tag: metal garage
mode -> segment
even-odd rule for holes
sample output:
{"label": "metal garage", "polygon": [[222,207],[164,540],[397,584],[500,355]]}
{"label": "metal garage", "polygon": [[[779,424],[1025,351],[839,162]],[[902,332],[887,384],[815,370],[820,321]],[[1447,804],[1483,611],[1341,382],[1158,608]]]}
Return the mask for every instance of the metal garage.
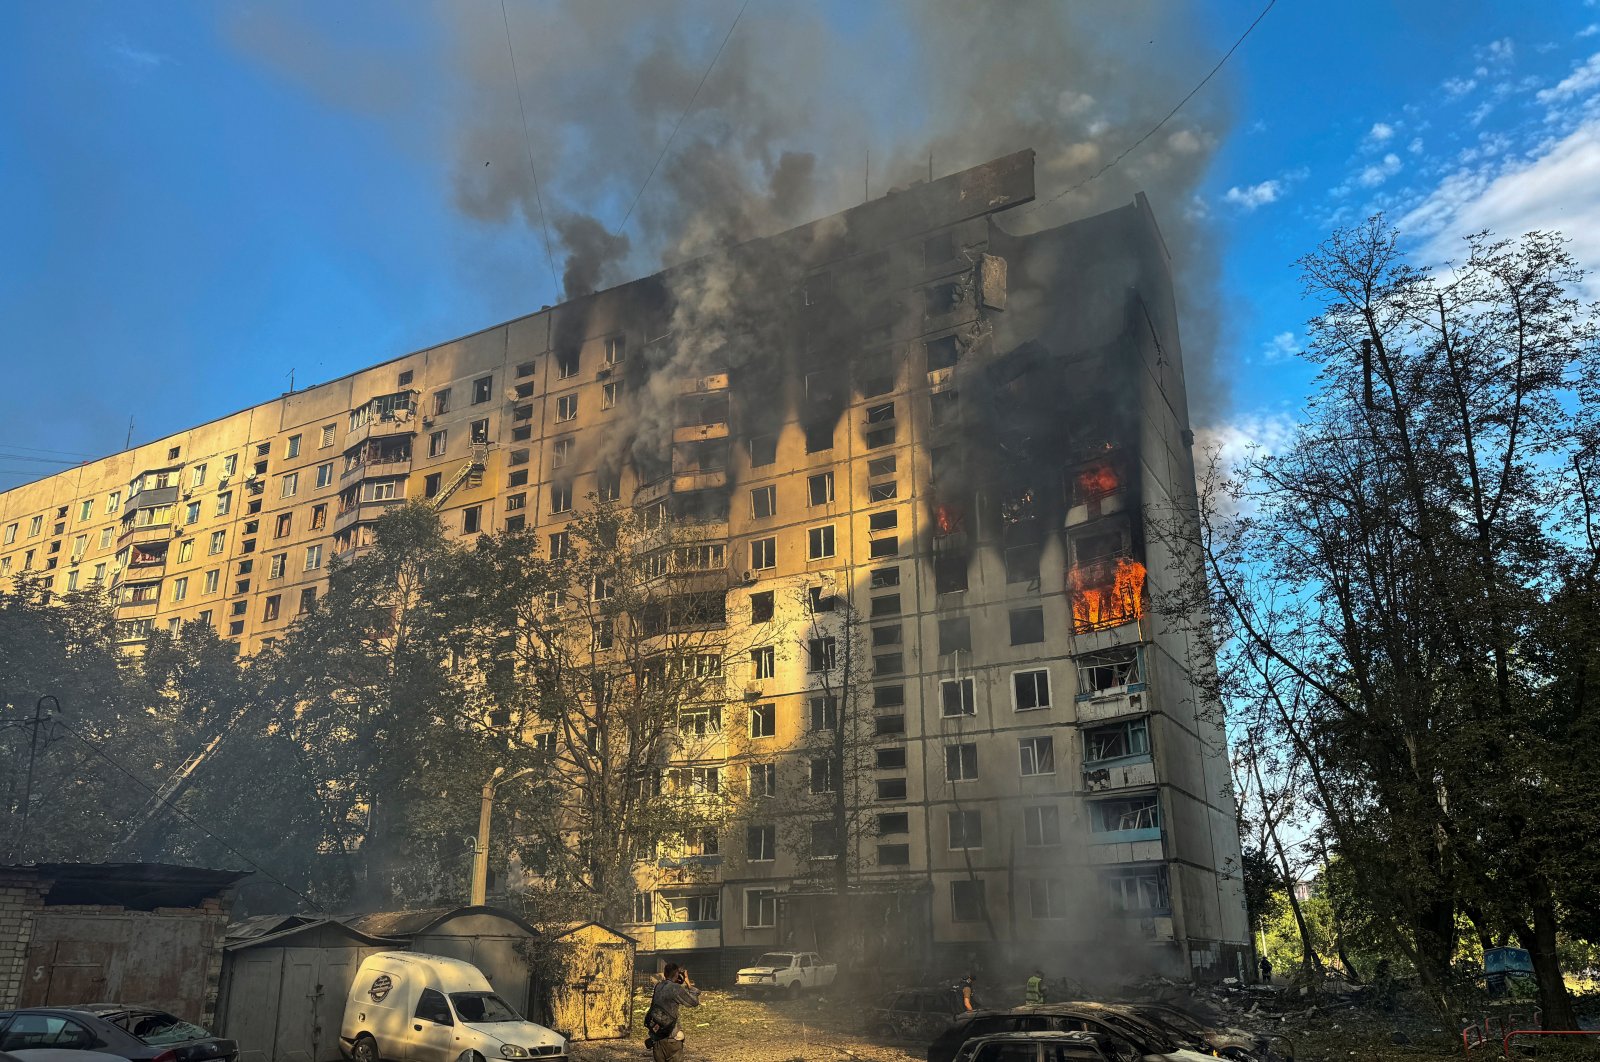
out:
{"label": "metal garage", "polygon": [[225,949],[218,1007],[218,1032],[239,1042],[240,1062],[337,1062],[341,1057],[337,1038],[354,974],[364,958],[377,951],[404,949],[404,942],[373,936],[332,920],[289,917],[271,923],[252,919],[253,925],[234,927]]}
{"label": "metal garage", "polygon": [[361,933],[400,941],[405,950],[466,960],[483,972],[499,995],[519,1011],[527,1015],[532,1009],[529,949],[539,934],[535,928],[512,912],[487,905],[402,911],[377,912],[346,917],[344,923]]}

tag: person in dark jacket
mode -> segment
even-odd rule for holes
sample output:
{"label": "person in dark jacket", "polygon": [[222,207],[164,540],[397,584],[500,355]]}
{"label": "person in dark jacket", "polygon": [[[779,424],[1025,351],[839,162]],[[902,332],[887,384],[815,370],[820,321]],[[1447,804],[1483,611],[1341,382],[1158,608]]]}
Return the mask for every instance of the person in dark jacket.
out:
{"label": "person in dark jacket", "polygon": [[1259,961],[1259,966],[1261,981],[1266,984],[1270,984],[1272,980],[1273,967],[1269,959],[1264,954]]}
{"label": "person in dark jacket", "polygon": [[653,1062],[673,1062],[684,1053],[684,1036],[679,1019],[681,1006],[698,1007],[700,1000],[700,990],[692,984],[687,969],[669,961],[663,969],[662,980],[653,989],[651,1002],[645,1016],[647,1036],[646,1045],[651,1051]]}

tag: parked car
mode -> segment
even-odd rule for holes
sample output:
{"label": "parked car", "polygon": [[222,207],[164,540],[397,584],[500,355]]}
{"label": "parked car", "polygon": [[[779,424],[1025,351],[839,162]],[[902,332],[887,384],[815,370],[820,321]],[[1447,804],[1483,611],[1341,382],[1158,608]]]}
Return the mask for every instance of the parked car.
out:
{"label": "parked car", "polygon": [[353,980],[340,1035],[341,1053],[354,1062],[377,1062],[403,1059],[407,1062],[453,1062],[488,1059],[565,1059],[568,1045],[560,1034],[524,1019],[498,996],[484,974],[469,962],[412,952],[378,952],[366,957]]}
{"label": "parked car", "polygon": [[1097,1033],[1103,1037],[1103,1048],[1113,1062],[1202,1062],[1212,1059],[1211,1055],[1184,1046],[1168,1033],[1144,1020],[1099,1003],[1060,1003],[1032,1005],[1008,1010],[981,1010],[963,1014],[931,1043],[927,1053],[928,1062],[953,1062],[963,1044],[974,1038],[1008,1032],[1077,1031]]}
{"label": "parked car", "polygon": [[1281,1035],[1256,1034],[1244,1029],[1210,1023],[1183,1008],[1167,1003],[1135,1002],[1115,1006],[1168,1030],[1188,1047],[1239,1062],[1294,1062],[1293,1043]]}
{"label": "parked car", "polygon": [[802,991],[820,988],[832,984],[837,975],[837,965],[823,963],[815,952],[770,952],[760,956],[756,963],[737,972],[736,985],[741,988],[769,992],[784,992],[797,997]]}
{"label": "parked car", "polygon": [[1111,1062],[1105,1052],[1101,1038],[1090,1032],[1011,1032],[979,1037],[964,1044],[957,1056],[957,1062]]}
{"label": "parked car", "polygon": [[872,1009],[868,1017],[869,1032],[886,1038],[925,1042],[950,1025],[960,1013],[954,994],[948,987],[902,989],[884,996]]}
{"label": "parked car", "polygon": [[38,1049],[25,1049],[12,1053],[0,1052],[0,1062],[127,1062],[118,1056],[97,1051],[57,1048],[40,1048]]}
{"label": "parked car", "polygon": [[0,1013],[0,1052],[12,1053],[46,1049],[101,1052],[136,1062],[235,1062],[238,1052],[235,1041],[213,1036],[208,1030],[155,1008],[104,1003],[22,1009]]}

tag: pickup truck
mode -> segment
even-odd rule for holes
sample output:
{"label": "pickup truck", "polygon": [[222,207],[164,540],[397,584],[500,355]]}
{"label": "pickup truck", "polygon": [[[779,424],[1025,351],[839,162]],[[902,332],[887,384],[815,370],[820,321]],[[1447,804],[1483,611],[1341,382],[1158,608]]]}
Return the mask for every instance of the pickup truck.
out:
{"label": "pickup truck", "polygon": [[833,983],[837,975],[837,965],[823,964],[815,952],[772,952],[761,955],[753,965],[740,969],[735,977],[738,988],[772,992],[783,992],[797,997],[802,991],[824,987]]}

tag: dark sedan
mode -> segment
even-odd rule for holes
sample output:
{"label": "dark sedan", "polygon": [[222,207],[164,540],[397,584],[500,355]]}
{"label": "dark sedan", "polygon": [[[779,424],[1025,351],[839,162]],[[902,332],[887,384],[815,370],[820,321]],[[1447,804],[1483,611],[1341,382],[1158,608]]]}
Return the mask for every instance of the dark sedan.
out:
{"label": "dark sedan", "polygon": [[135,1062],[236,1062],[238,1051],[235,1041],[216,1037],[201,1027],[154,1008],[113,1004],[85,1004],[69,1006],[34,1008],[0,1012],[0,1053],[41,1049],[66,1049],[102,1052]]}
{"label": "dark sedan", "polygon": [[[1117,1062],[1135,1062],[1166,1057],[1173,1062],[1183,1058],[1186,1049],[1163,1030],[1141,1019],[1095,1002],[1032,1005],[1004,1011],[976,1011],[962,1015],[929,1045],[927,1062],[952,1062],[964,1042],[978,1037],[1010,1032],[1081,1031],[1101,1034],[1106,1053]],[[1205,1056],[1189,1052],[1191,1062]]]}

